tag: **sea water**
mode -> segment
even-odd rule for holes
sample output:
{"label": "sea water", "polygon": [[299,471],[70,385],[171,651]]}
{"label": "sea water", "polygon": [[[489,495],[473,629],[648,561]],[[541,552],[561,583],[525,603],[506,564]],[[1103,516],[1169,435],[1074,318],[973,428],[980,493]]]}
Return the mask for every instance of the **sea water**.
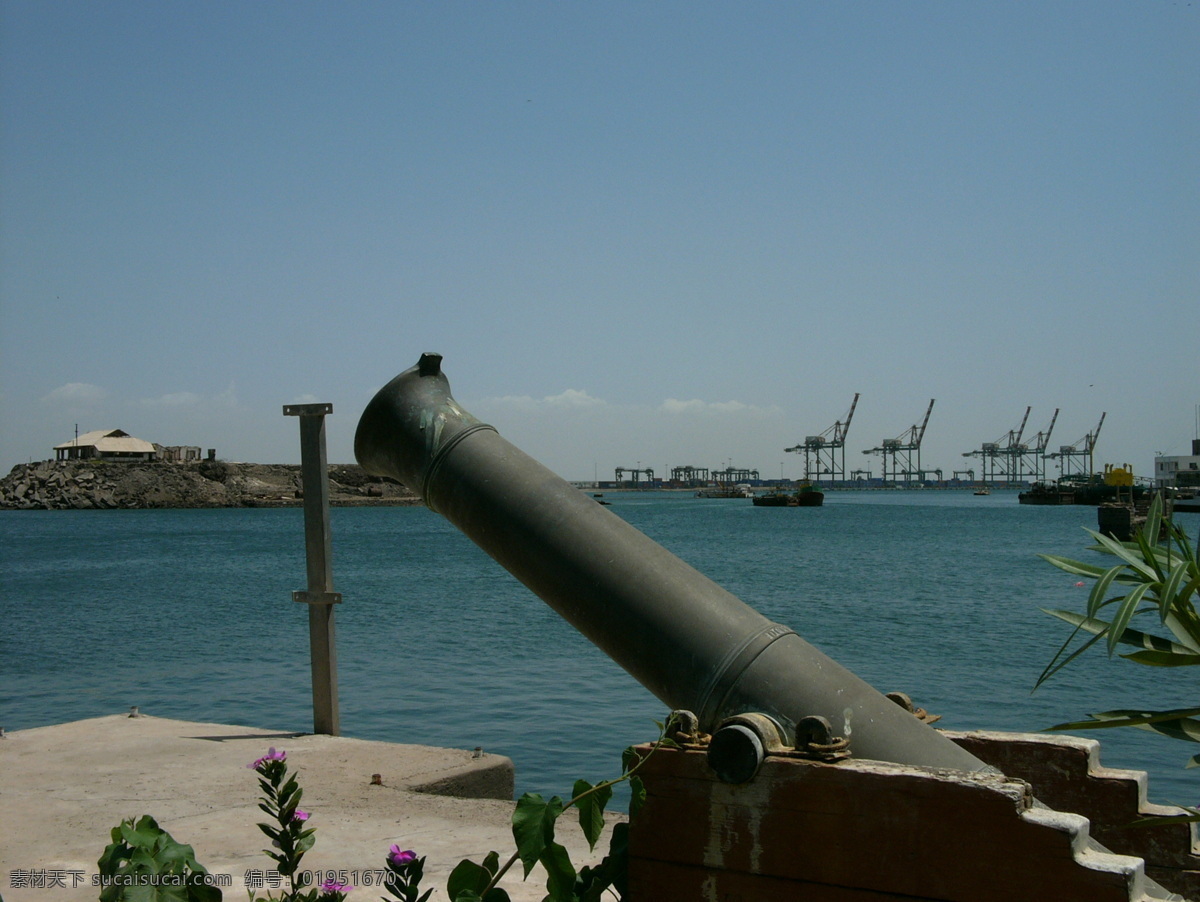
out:
{"label": "sea water", "polygon": [[[882,691],[904,691],[951,729],[1033,731],[1115,708],[1174,708],[1197,704],[1193,669],[1148,669],[1092,649],[1034,693],[1037,677],[1071,629],[1039,608],[1084,609],[1089,587],[1035,557],[1038,552],[1109,562],[1086,549],[1094,507],[1022,507],[1012,492],[924,491],[829,492],[822,508],[756,508],[744,499],[702,499],[685,492],[608,493],[609,509],[770,618],[789,627]],[[15,730],[128,711],[133,704],[149,715],[293,731],[312,730],[312,716],[306,608],[291,601],[291,590],[305,588],[303,513],[297,509],[0,512],[0,728]],[[335,612],[342,734],[366,739],[465,748],[506,755],[516,764],[517,790],[566,795],[577,777],[593,781],[616,775],[624,746],[654,738],[667,709],[443,519],[425,508],[339,508],[332,510],[334,583],[345,599]],[[1200,802],[1194,773],[1182,767],[1196,747],[1136,729],[1087,733],[1101,741],[1103,764],[1149,771],[1151,800],[1191,805]],[[1180,515],[1194,538],[1200,517]]]}

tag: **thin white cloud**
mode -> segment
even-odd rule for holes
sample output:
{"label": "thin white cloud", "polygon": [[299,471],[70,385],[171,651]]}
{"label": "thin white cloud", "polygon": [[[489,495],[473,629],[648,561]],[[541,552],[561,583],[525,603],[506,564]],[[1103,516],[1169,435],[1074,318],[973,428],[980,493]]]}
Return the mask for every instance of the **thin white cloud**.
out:
{"label": "thin white cloud", "polygon": [[568,389],[558,394],[536,399],[528,395],[520,396],[505,396],[488,400],[482,403],[502,404],[525,409],[548,407],[561,409],[568,408],[592,408],[606,406],[608,402],[590,395],[585,391],[572,389]]}
{"label": "thin white cloud", "polygon": [[566,407],[592,407],[606,404],[603,400],[589,395],[586,391],[569,389],[557,395],[544,397],[543,403]]}
{"label": "thin white cloud", "polygon": [[[144,398],[135,403],[139,406],[145,408],[198,408],[235,409],[239,407],[235,385],[232,381],[225,390],[215,395],[207,396],[195,392],[185,391],[169,393],[153,398]],[[307,403],[301,401],[292,403]]]}
{"label": "thin white cloud", "polygon": [[108,393],[105,389],[93,384],[77,382],[71,382],[58,387],[41,398],[43,402],[58,404],[83,405],[98,403],[107,397]]}
{"label": "thin white cloud", "polygon": [[141,399],[138,403],[144,407],[181,407],[194,406],[203,402],[202,396],[192,392],[177,392],[162,395],[156,398]]}
{"label": "thin white cloud", "polygon": [[671,414],[686,414],[690,413],[713,414],[733,414],[766,415],[775,416],[783,413],[778,406],[763,407],[738,401],[710,402],[694,399],[684,401],[671,398],[663,401],[659,408],[664,412]]}

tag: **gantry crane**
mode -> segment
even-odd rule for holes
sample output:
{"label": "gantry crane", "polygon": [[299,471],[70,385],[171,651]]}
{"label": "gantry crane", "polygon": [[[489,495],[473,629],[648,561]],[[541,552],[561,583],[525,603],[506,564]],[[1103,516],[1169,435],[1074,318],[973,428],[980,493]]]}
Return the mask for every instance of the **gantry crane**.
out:
{"label": "gantry crane", "polygon": [[[1079,477],[1090,479],[1094,472],[1094,448],[1107,413],[1103,411],[1095,431],[1090,432],[1073,444],[1061,446],[1058,452],[1045,455],[1049,459],[1056,459],[1059,463],[1060,478]],[[1084,467],[1086,459],[1086,472]]]}
{"label": "gantry crane", "polygon": [[984,486],[995,485],[1000,482],[1012,483],[1021,481],[1021,464],[1023,456],[1029,449],[1021,440],[1031,409],[1028,405],[1019,426],[994,442],[984,442],[980,449],[962,453],[964,457],[977,456],[981,458],[982,468],[982,482]]}
{"label": "gantry crane", "polygon": [[671,471],[672,475],[672,481],[685,486],[692,487],[707,485],[709,478],[709,469],[687,465],[673,467]]}
{"label": "gantry crane", "polygon": [[712,471],[712,476],[718,485],[731,486],[741,483],[757,482],[761,481],[760,471],[755,469],[738,468],[730,465],[723,469]]}
{"label": "gantry crane", "polygon": [[652,484],[654,479],[654,471],[650,468],[635,468],[615,467],[615,478],[618,488],[625,482],[623,478],[625,473],[631,474],[632,478],[632,487],[637,488],[640,484],[640,478],[643,474],[647,484]]}
{"label": "gantry crane", "polygon": [[845,421],[837,421],[821,434],[806,436],[803,443],[790,448],[785,448],[785,452],[803,452],[805,457],[805,480],[818,485],[822,474],[828,475],[831,485],[845,480],[845,440],[861,393],[855,393]]}
{"label": "gantry crane", "polygon": [[883,480],[885,484],[897,482],[900,475],[907,484],[914,476],[918,482],[923,482],[927,472],[940,474],[940,471],[925,471],[921,467],[920,448],[935,400],[931,399],[923,420],[920,426],[914,425],[894,439],[885,439],[881,446],[863,451],[864,455],[881,453],[883,457]]}

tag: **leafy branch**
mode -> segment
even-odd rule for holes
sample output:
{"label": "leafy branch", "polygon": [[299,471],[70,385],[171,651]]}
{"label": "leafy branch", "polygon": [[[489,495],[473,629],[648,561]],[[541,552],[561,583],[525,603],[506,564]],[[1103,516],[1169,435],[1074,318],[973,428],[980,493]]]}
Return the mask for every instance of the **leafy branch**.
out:
{"label": "leafy branch", "polygon": [[[554,840],[558,818],[574,807],[589,848],[594,851],[605,826],[604,813],[615,786],[628,781],[631,787],[630,818],[636,817],[647,795],[638,771],[658,748],[678,746],[667,734],[675,728],[674,716],[659,726],[660,735],[645,754],[632,747],[623,752],[621,776],[595,784],[577,780],[570,801],[527,793],[517,802],[511,821],[516,850],[502,867],[494,850],[479,863],[464,858],[451,872],[446,889],[452,902],[511,902],[507,892],[498,886],[500,879],[520,860],[526,878],[539,862],[547,872],[547,902],[598,902],[607,890],[621,898],[627,893],[628,821],[614,825],[607,856],[596,866],[576,870],[565,847]],[[105,883],[101,902],[220,902],[221,890],[207,884],[207,871],[196,861],[192,848],[177,842],[148,815],[136,823],[127,820],[112,830],[112,841],[98,862]],[[311,815],[299,807],[304,792],[288,768],[286,752],[273,749],[247,766],[257,774],[262,796],[258,806],[271,820],[257,825],[270,840],[272,848],[263,850],[275,864],[277,887],[286,877],[289,886],[274,902],[342,902],[353,887],[332,876],[317,888],[305,889],[300,862],[315,843],[315,828],[306,825]],[[426,859],[393,844],[385,860],[385,885],[394,902],[427,902],[433,890],[420,891]],[[258,897],[247,882],[251,902]]]}
{"label": "leafy branch", "polygon": [[590,849],[594,850],[603,830],[605,808],[616,785],[628,781],[631,787],[630,818],[635,818],[645,799],[645,787],[637,772],[658,748],[677,746],[668,735],[674,725],[670,717],[666,724],[655,722],[661,734],[644,756],[631,746],[622,753],[622,776],[593,785],[584,780],[574,782],[572,799],[564,803],[557,795],[547,801],[540,794],[526,793],[518,801],[511,821],[516,850],[501,867],[498,852],[491,851],[480,864],[465,859],[453,870],[446,888],[453,902],[510,902],[507,892],[497,885],[503,876],[520,860],[526,880],[534,866],[540,862],[547,874],[545,902],[597,902],[606,890],[614,891],[620,899],[625,895],[628,858],[628,822],[614,825],[607,856],[595,867],[584,867],[577,872],[565,847],[555,841],[555,829],[558,819],[571,808],[576,808],[579,823]]}
{"label": "leafy branch", "polygon": [[[1138,649],[1118,655],[1137,664],[1156,667],[1197,666],[1200,662],[1200,613],[1196,607],[1200,596],[1200,543],[1194,548],[1184,529],[1163,517],[1162,500],[1159,495],[1152,500],[1144,526],[1126,543],[1090,530],[1085,530],[1097,543],[1088,549],[1118,559],[1113,566],[1103,567],[1054,555],[1038,555],[1067,573],[1094,580],[1084,614],[1062,610],[1043,610],[1075,627],[1037,679],[1035,689],[1094,645],[1103,642],[1111,658],[1122,645]],[[1124,709],[1088,714],[1089,720],[1054,725],[1050,730],[1071,730],[1131,727],[1148,730],[1176,739],[1200,743],[1200,706],[1162,711]],[[1200,821],[1200,810],[1184,809],[1192,813],[1183,819]],[[1200,766],[1200,753],[1191,757],[1187,767]],[[1165,629],[1168,635],[1148,631],[1157,628]]]}

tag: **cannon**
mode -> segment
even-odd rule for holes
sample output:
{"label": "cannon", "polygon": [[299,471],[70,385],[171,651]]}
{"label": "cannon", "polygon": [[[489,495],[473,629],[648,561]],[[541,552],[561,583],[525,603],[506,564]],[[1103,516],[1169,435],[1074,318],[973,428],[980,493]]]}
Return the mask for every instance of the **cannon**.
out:
{"label": "cannon", "polygon": [[670,708],[694,713],[697,732],[713,733],[710,756],[719,775],[735,783],[751,777],[766,750],[848,739],[855,757],[905,764],[970,771],[993,770],[782,625],[774,623],[501,437],[495,428],[476,419],[455,402],[438,353],[424,353],[415,366],[399,374],[375,395],[363,412],[355,436],[355,457],[367,472],[396,479],[418,494],[429,508],[445,517]]}

